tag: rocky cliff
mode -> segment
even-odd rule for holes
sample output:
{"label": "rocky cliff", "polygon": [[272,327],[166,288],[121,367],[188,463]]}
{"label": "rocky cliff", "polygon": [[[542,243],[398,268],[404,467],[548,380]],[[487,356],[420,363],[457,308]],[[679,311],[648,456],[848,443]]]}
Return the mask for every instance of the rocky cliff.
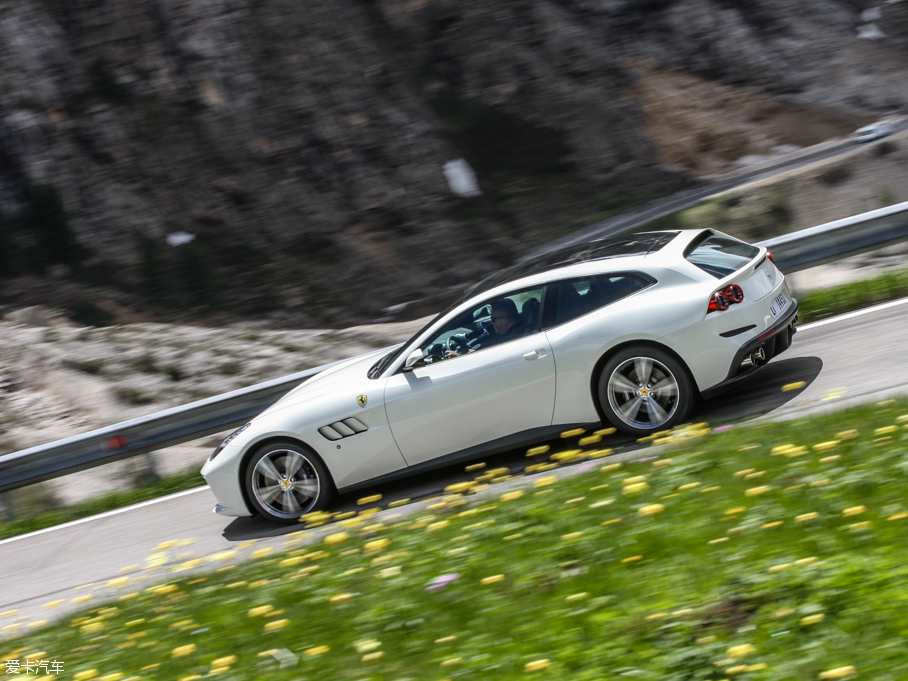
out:
{"label": "rocky cliff", "polygon": [[[7,0],[0,16],[0,305],[51,301],[85,321],[179,318],[217,323],[253,317],[277,326],[375,319],[435,309],[480,275],[508,263],[533,246],[640,201],[683,187],[699,175],[725,171],[737,158],[788,144],[807,145],[908,105],[908,3],[841,0],[520,0],[485,3],[471,0],[146,0]],[[479,196],[456,196],[445,179],[444,164],[465,157],[478,176]]]}

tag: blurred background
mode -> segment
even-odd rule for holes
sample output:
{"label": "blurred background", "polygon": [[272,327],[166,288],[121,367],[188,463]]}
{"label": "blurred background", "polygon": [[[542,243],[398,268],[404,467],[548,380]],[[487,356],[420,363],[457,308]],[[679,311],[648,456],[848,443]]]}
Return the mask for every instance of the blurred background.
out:
{"label": "blurred background", "polygon": [[[146,0],[7,0],[0,16],[0,315],[40,303],[83,325],[160,321],[294,328],[408,320],[436,311],[476,279],[511,262],[541,244],[633,206],[771,157],[852,133],[858,126],[905,110],[908,99],[908,2],[866,0],[350,0]],[[899,200],[907,158],[894,152],[879,178],[862,181],[853,171],[802,187],[774,186],[712,212],[716,223],[753,240]]]}
{"label": "blurred background", "polygon": [[[0,318],[0,453],[32,446],[398,342],[479,279],[555,239],[639,205],[851,135],[858,127],[908,112],[908,3],[895,0],[364,0],[5,0],[0,18]],[[776,176],[655,222],[655,228],[714,227],[752,241],[908,200],[908,147],[899,135],[837,159]],[[196,465],[219,439],[214,439],[65,478],[19,495],[50,507]],[[905,262],[901,251],[887,255],[894,264]]]}

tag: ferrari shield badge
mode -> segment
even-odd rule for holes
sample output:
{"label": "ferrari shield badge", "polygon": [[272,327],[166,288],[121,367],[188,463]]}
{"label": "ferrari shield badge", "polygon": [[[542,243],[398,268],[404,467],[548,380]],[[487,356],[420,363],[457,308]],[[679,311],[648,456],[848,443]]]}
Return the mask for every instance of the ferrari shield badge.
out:
{"label": "ferrari shield badge", "polygon": [[358,403],[360,407],[365,407],[365,406],[367,402],[367,395],[361,395],[356,398]]}

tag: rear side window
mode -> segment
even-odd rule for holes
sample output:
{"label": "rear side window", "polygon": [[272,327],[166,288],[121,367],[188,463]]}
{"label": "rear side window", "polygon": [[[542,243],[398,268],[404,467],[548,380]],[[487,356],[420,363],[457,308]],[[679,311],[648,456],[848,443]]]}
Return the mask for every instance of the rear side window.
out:
{"label": "rear side window", "polygon": [[755,258],[759,251],[757,247],[727,236],[721,236],[710,233],[706,233],[699,237],[690,245],[685,253],[685,258],[690,262],[711,275],[719,279],[729,276]]}
{"label": "rear side window", "polygon": [[559,325],[614,302],[656,282],[649,277],[640,273],[614,273],[610,274],[548,283],[545,298],[545,308],[543,314],[543,327],[550,328]]}

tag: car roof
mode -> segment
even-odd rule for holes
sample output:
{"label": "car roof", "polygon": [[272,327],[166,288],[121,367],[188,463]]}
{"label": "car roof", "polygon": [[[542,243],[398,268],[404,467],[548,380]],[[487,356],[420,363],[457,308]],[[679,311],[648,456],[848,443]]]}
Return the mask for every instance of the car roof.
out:
{"label": "car roof", "polygon": [[622,234],[604,237],[535,255],[491,275],[468,290],[463,300],[482,294],[495,288],[540,274],[586,262],[614,258],[624,258],[647,255],[658,251],[675,238],[681,231],[658,231],[632,234]]}

